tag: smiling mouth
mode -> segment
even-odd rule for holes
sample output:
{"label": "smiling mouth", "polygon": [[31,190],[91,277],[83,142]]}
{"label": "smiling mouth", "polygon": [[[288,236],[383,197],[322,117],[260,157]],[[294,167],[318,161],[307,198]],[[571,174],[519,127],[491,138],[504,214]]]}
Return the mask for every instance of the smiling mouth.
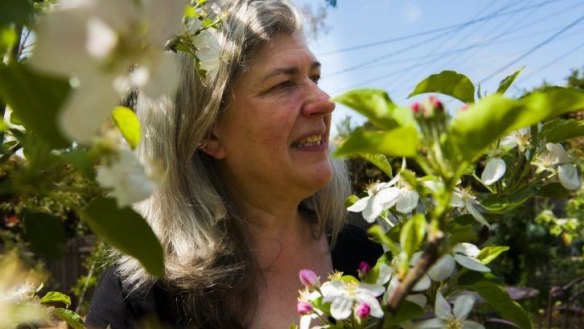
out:
{"label": "smiling mouth", "polygon": [[298,148],[307,147],[311,147],[318,146],[323,144],[323,140],[322,135],[313,135],[304,138],[292,144],[293,147],[300,147]]}

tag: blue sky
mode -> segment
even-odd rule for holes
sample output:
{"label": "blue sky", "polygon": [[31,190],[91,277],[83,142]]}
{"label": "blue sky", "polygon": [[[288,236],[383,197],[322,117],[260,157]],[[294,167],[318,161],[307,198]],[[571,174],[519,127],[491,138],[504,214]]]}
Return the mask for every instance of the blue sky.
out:
{"label": "blue sky", "polygon": [[[321,87],[332,95],[337,95],[347,90],[367,87],[385,89],[396,103],[407,104],[413,101],[406,97],[417,83],[426,76],[445,70],[454,70],[469,76],[474,83],[480,82],[482,91],[493,92],[501,79],[524,66],[524,70],[509,93],[514,96],[524,90],[540,84],[545,80],[553,84],[563,84],[571,68],[584,68],[584,0],[440,0],[337,0],[337,7],[328,9],[326,23],[331,29],[326,33],[321,33],[316,40],[310,40],[308,44],[323,64]],[[346,108],[338,107],[333,118],[337,121],[351,114],[356,125],[364,120]],[[317,7],[324,0],[296,0]]]}

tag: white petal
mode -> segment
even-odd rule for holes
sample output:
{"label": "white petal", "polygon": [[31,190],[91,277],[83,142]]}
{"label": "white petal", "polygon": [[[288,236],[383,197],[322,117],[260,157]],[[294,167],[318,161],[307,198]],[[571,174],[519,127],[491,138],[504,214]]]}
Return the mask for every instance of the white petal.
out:
{"label": "white petal", "polygon": [[379,272],[378,277],[376,283],[378,285],[383,285],[388,282],[391,278],[393,274],[393,268],[386,264],[380,264],[378,267]]}
{"label": "white petal", "polygon": [[150,68],[152,74],[143,90],[149,97],[155,99],[161,96],[166,95],[172,98],[178,87],[179,83],[179,71],[176,54],[169,52],[163,52],[159,54],[158,62]]}
{"label": "white petal", "polygon": [[[51,11],[41,19],[35,32],[36,32],[36,39],[30,62],[31,66],[36,69],[58,75],[69,76],[75,76],[80,72],[84,72],[88,66],[94,66],[95,62],[85,50],[85,43],[87,39],[87,31],[86,26],[89,14],[85,8],[72,10],[63,10]],[[66,59],[65,61],[62,54],[66,54]]]}
{"label": "white petal", "polygon": [[473,217],[476,220],[480,223],[490,228],[490,225],[479,211],[479,210],[476,209],[474,204],[475,202],[474,200],[470,200],[465,202],[465,207],[466,209]]}
{"label": "white petal", "polygon": [[390,208],[401,198],[401,191],[397,188],[391,187],[380,190],[377,194],[372,197],[375,203],[379,204],[383,210]]}
{"label": "white petal", "polygon": [[109,26],[120,34],[128,34],[131,30],[134,27],[138,24],[140,14],[137,7],[136,2],[129,0],[93,0],[92,2],[97,3],[92,11],[92,14],[98,17],[107,23]]}
{"label": "white petal", "polygon": [[431,285],[431,281],[429,276],[424,274],[414,286],[412,289],[412,290],[417,292],[424,291],[430,288]]}
{"label": "white petal", "polygon": [[460,253],[470,257],[475,257],[480,253],[480,249],[475,245],[471,243],[459,243],[453,248],[453,252],[456,253]]}
{"label": "white petal", "polygon": [[367,207],[363,210],[362,215],[365,220],[370,223],[374,222],[379,216],[384,209],[382,205],[379,203],[375,201],[374,196],[372,196],[368,201]]}
{"label": "white petal", "polygon": [[366,304],[370,306],[370,315],[377,318],[382,318],[383,316],[383,311],[379,302],[377,299],[375,299],[370,302],[372,303],[368,303]]}
{"label": "white petal", "polygon": [[473,258],[460,254],[455,254],[455,258],[458,263],[462,266],[469,269],[480,272],[490,272],[490,269],[484,265],[479,261],[477,259]]}
{"label": "white petal", "polygon": [[338,297],[333,300],[331,304],[331,314],[335,319],[340,320],[346,319],[350,316],[352,312],[353,300],[343,297]]}
{"label": "white petal", "polygon": [[439,282],[439,281],[443,281],[450,277],[454,273],[455,267],[455,262],[454,258],[450,255],[446,255],[441,258],[432,266],[428,272],[428,274],[432,280]]}
{"label": "white petal", "polygon": [[309,315],[305,315],[300,317],[299,328],[300,329],[310,329],[310,324],[314,315],[310,314]]}
{"label": "white petal", "polygon": [[362,293],[368,294],[372,296],[378,296],[382,294],[385,290],[385,289],[382,285],[378,285],[363,283],[362,282],[359,286],[358,290]]}
{"label": "white petal", "polygon": [[58,124],[63,132],[74,141],[83,142],[88,141],[97,131],[101,125],[111,113],[113,109],[117,104],[119,100],[118,94],[111,86],[111,80],[95,72],[91,77],[84,77],[80,84],[79,88],[72,90],[71,94],[58,118]]}
{"label": "white petal", "polygon": [[465,294],[460,296],[456,299],[454,304],[453,313],[456,319],[461,320],[465,320],[471,311],[475,301],[475,298],[471,295]]}
{"label": "white petal", "polygon": [[362,212],[366,207],[371,197],[369,196],[368,196],[358,200],[346,209],[349,211],[352,212]]}
{"label": "white petal", "polygon": [[402,197],[400,198],[396,204],[396,210],[404,214],[410,213],[411,211],[415,209],[418,203],[419,197],[418,193],[416,191],[410,190],[402,190]]}
{"label": "white petal", "polygon": [[485,185],[490,185],[498,181],[505,174],[506,170],[506,163],[502,159],[498,158],[493,158],[488,161],[482,173],[481,179]]}
{"label": "white petal", "polygon": [[464,201],[462,198],[461,194],[458,192],[454,191],[452,194],[451,199],[451,203],[450,203],[452,207],[460,208],[464,207]]}
{"label": "white petal", "polygon": [[570,157],[561,144],[557,143],[547,143],[546,145],[546,149],[551,153],[552,157],[552,163],[555,164],[563,164],[570,163],[571,161]]}
{"label": "white petal", "polygon": [[558,175],[560,182],[565,189],[572,190],[576,190],[580,189],[581,185],[581,180],[580,180],[576,166],[569,164],[566,164],[558,166]]}
{"label": "white petal", "polygon": [[435,306],[435,315],[440,318],[445,320],[450,319],[453,317],[452,313],[452,309],[450,305],[446,299],[445,299],[440,291],[438,291],[436,295]]}
{"label": "white petal", "polygon": [[322,285],[320,289],[323,296],[323,300],[326,302],[329,302],[338,297],[343,295],[343,289],[344,285],[340,282],[336,281],[327,281]]}
{"label": "white petal", "polygon": [[118,37],[115,31],[110,28],[107,24],[98,18],[92,17],[87,23],[87,38],[85,44],[86,50],[89,55],[100,60],[105,58],[111,54],[115,47],[118,41]]}
{"label": "white petal", "polygon": [[427,298],[425,295],[421,294],[413,294],[415,295],[410,295],[406,297],[406,301],[407,300],[414,303],[423,308],[426,306],[427,302]]}

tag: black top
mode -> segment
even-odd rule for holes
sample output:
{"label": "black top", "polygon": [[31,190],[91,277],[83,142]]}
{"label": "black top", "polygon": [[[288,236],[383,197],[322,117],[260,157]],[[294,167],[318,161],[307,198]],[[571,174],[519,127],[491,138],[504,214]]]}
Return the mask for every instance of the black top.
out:
{"label": "black top", "polygon": [[[91,306],[86,319],[87,326],[91,328],[105,328],[118,329],[133,328],[136,321],[147,317],[155,317],[162,323],[175,328],[180,314],[180,307],[174,297],[160,284],[155,284],[147,293],[137,293],[128,295],[124,292],[120,278],[116,275],[113,269],[108,269],[104,273],[92,299]],[[339,235],[331,254],[334,270],[350,275],[357,276],[357,269],[361,261],[367,261],[372,267],[383,252],[382,247],[369,239],[366,232],[357,227],[350,225],[346,225]]]}

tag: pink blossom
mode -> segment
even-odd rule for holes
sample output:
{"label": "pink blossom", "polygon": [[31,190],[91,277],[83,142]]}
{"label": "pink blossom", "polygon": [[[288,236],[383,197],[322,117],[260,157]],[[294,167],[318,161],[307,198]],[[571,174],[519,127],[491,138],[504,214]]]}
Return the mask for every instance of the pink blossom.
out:
{"label": "pink blossom", "polygon": [[319,279],[315,272],[311,270],[307,269],[303,269],[299,271],[299,279],[302,284],[306,287],[312,287],[317,286],[320,284]]}
{"label": "pink blossom", "polygon": [[365,261],[361,261],[358,267],[358,271],[360,275],[365,275],[371,270],[371,266]]}
{"label": "pink blossom", "polygon": [[299,315],[305,315],[309,314],[313,311],[313,307],[309,303],[302,301],[298,301],[297,306],[297,311]]}
{"label": "pink blossom", "polygon": [[361,303],[356,307],[355,312],[356,316],[360,319],[364,319],[366,318],[370,315],[371,311],[371,307],[367,304],[365,303]]}

